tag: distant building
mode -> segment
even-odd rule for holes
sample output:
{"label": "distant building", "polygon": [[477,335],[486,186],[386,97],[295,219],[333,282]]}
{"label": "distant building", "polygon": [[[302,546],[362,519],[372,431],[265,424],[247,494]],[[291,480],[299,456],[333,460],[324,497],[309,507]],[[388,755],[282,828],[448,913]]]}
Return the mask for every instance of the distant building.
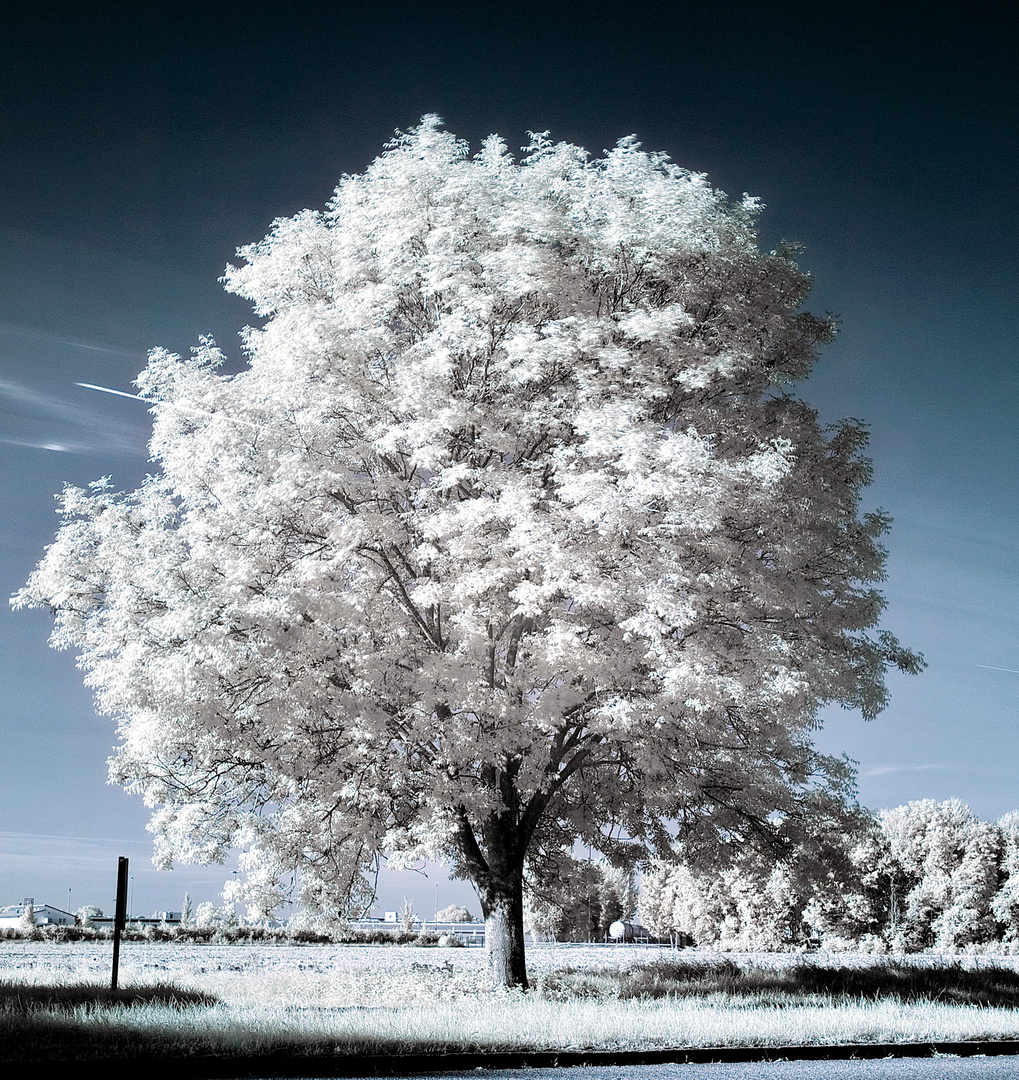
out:
{"label": "distant building", "polygon": [[21,903],[0,908],[0,928],[18,927],[22,925],[26,910],[30,907],[33,913],[35,924],[39,926],[56,925],[75,925],[76,920],[73,914],[47,904],[36,904],[33,898],[25,898]]}
{"label": "distant building", "polygon": [[[47,904],[36,904],[33,898],[25,898],[21,903],[0,908],[0,928],[22,927],[26,908],[31,906],[34,916],[34,921],[37,926],[73,926],[78,923],[75,915]],[[173,927],[181,924],[181,911],[159,911],[150,916],[128,918],[127,922],[134,926],[142,927],[168,925]],[[89,923],[96,928],[113,928],[114,918],[100,915],[90,919]]]}
{"label": "distant building", "polygon": [[[180,911],[158,911],[150,916],[126,916],[125,922],[130,927],[140,929],[164,926],[171,927],[180,926],[182,914]],[[115,921],[114,917],[96,917],[90,920],[92,927],[113,929]]]}

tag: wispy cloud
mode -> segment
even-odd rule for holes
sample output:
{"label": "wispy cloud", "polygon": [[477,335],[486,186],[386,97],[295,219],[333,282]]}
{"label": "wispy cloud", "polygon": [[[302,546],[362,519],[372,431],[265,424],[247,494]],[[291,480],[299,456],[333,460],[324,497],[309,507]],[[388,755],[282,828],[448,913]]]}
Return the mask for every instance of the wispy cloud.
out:
{"label": "wispy cloud", "polygon": [[875,777],[894,773],[913,772],[922,772],[943,769],[947,767],[942,764],[923,764],[921,765],[889,765],[881,766],[865,771],[862,775],[865,777]]}
{"label": "wispy cloud", "polygon": [[142,357],[137,351],[129,350],[86,342],[75,338],[40,331],[0,321],[0,334],[14,337],[49,343],[82,350],[120,356]]}
{"label": "wispy cloud", "polygon": [[11,848],[27,847],[37,850],[40,846],[49,845],[68,847],[79,844],[127,846],[151,850],[152,842],[148,840],[132,841],[114,837],[88,837],[75,835],[45,834],[0,830],[0,846]]}
{"label": "wispy cloud", "polygon": [[39,413],[43,413],[55,418],[78,422],[81,414],[81,406],[57,395],[44,393],[31,387],[8,380],[0,379],[0,394],[19,405]]}
{"label": "wispy cloud", "polygon": [[72,444],[49,442],[39,442],[24,440],[13,439],[0,436],[0,443],[49,451],[70,453],[81,452],[87,448],[83,446],[76,446]]}
{"label": "wispy cloud", "polygon": [[[145,452],[147,417],[143,415],[121,419],[93,411],[80,391],[73,391],[74,397],[46,391],[8,379],[0,379],[0,406],[6,401],[8,411],[13,410],[13,415],[5,418],[5,426],[13,433],[0,436],[1,443],[63,453],[87,453],[99,451],[126,453]],[[117,391],[128,398],[136,396]]]}
{"label": "wispy cloud", "polygon": [[115,865],[118,855],[130,855],[133,863],[137,860],[145,863],[151,855],[151,844],[103,838],[45,835],[9,832],[0,832],[0,864],[7,873],[31,874],[57,866],[63,874],[82,873],[100,873],[105,869]]}
{"label": "wispy cloud", "polygon": [[217,897],[236,864],[232,856],[225,865],[199,866],[177,866],[171,874],[157,870],[151,861],[152,839],[140,839],[23,833],[12,831],[0,831],[0,875],[7,897],[6,902],[28,895],[66,908],[69,887],[73,887],[72,907],[84,903],[112,904],[119,856],[130,857],[133,909],[139,913],[179,906],[182,894],[187,889],[197,899]]}

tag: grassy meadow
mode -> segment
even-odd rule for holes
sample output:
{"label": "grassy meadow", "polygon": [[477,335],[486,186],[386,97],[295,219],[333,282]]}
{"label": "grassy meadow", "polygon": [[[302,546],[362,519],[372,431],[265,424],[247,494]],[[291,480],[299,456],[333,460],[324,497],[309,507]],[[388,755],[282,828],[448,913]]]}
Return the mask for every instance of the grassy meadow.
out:
{"label": "grassy meadow", "polygon": [[526,1050],[663,1049],[675,1047],[953,1041],[1019,1038],[1019,971],[1013,958],[888,958],[719,954],[629,947],[535,946],[528,951],[533,989],[526,993],[489,989],[483,950],[393,946],[125,945],[121,955],[120,995],[109,995],[110,946],[96,943],[61,944],[0,941],[0,1058],[8,1061],[156,1055],[375,1054]]}

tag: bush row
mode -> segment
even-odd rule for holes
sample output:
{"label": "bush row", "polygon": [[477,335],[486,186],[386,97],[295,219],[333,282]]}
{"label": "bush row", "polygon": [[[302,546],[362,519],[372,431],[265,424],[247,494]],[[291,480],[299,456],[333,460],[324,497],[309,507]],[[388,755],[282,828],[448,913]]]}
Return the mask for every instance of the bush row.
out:
{"label": "bush row", "polygon": [[[277,944],[281,945],[310,944],[402,945],[433,946],[439,944],[436,934],[374,929],[336,929],[325,932],[303,928],[299,929],[234,926],[230,927],[158,925],[140,928],[129,924],[122,935],[123,941],[211,944]],[[112,941],[114,930],[104,927],[78,926],[0,927],[0,941],[81,942]]]}

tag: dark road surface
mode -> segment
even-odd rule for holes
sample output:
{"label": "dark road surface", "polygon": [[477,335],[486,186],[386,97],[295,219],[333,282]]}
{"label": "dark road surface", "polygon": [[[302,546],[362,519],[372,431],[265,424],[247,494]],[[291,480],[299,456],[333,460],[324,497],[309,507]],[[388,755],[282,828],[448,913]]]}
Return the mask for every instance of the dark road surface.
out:
{"label": "dark road surface", "polygon": [[875,1060],[795,1061],[783,1062],[752,1062],[736,1064],[674,1064],[643,1066],[575,1067],[548,1069],[478,1070],[467,1072],[420,1074],[414,1080],[1019,1080],[1019,1058],[1010,1056],[974,1057],[902,1058]]}

